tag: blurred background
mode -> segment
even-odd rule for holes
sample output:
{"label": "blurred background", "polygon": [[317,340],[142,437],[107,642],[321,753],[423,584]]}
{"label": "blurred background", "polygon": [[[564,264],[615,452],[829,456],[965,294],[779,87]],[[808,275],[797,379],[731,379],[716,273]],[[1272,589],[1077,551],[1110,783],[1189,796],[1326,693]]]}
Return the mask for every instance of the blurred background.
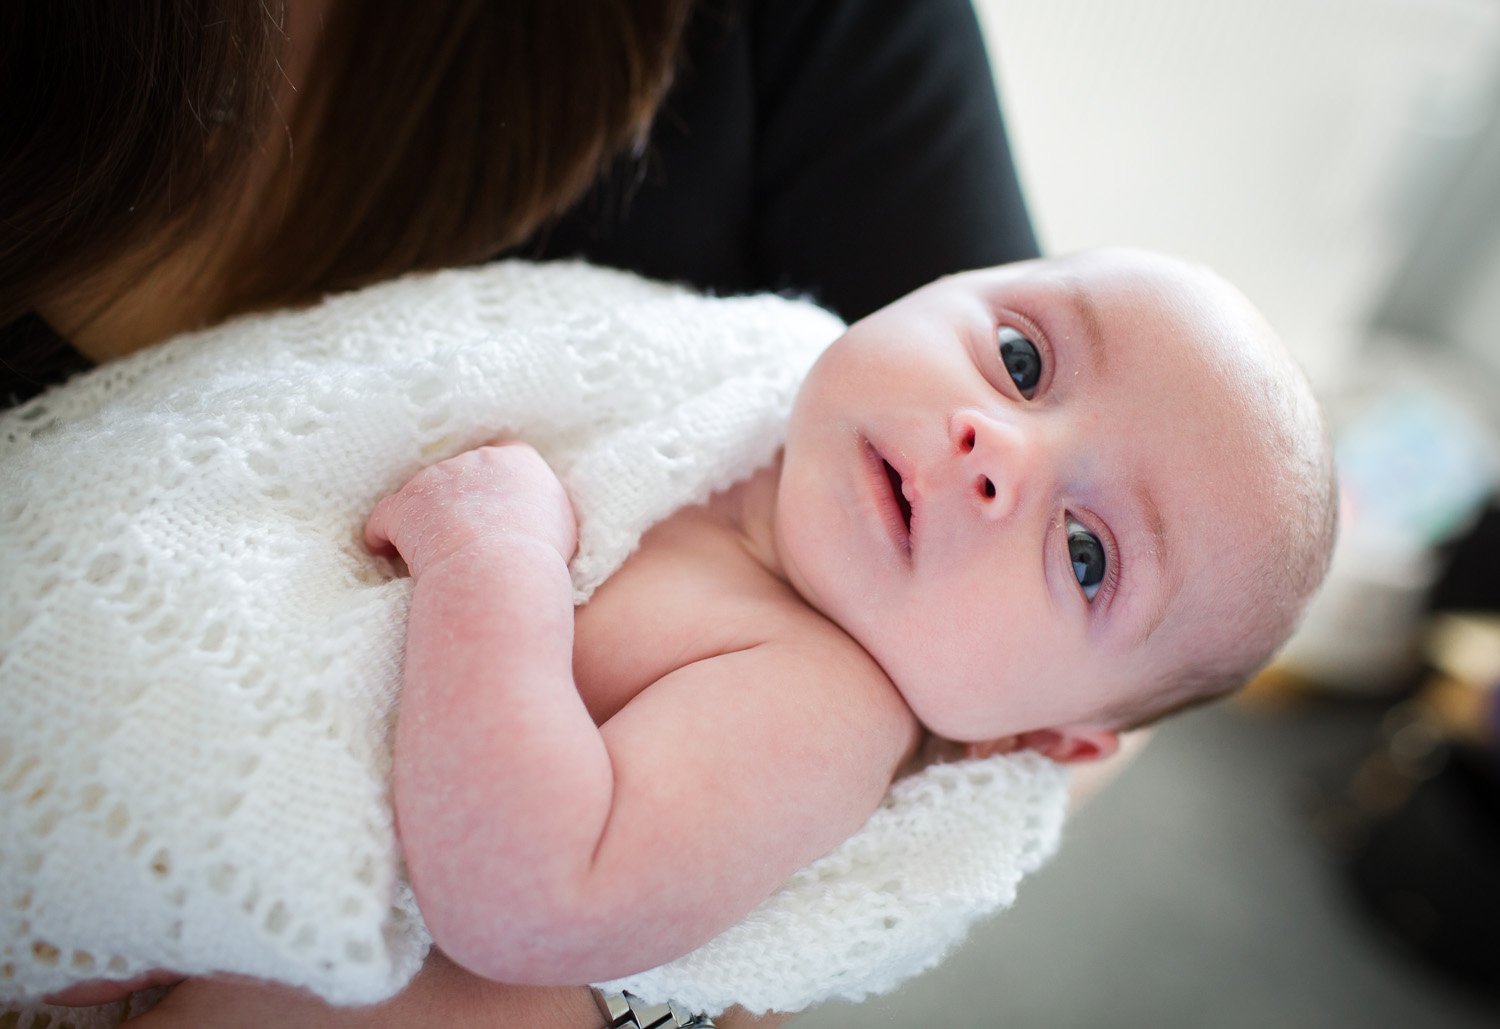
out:
{"label": "blurred background", "polygon": [[1020,169],[1045,250],[1059,252],[1100,244],[1146,245],[1208,262],[1240,286],[1284,333],[1329,407],[1342,471],[1344,530],[1327,589],[1284,654],[1240,699],[1169,722],[1119,780],[1073,818],[1060,857],[1022,887],[1017,907],[982,927],[952,959],[894,995],[854,1007],[829,1005],[796,1021],[798,1027],[1475,1027],[1500,1025],[1500,708],[1495,701],[1500,674],[1500,522],[1494,499],[1500,432],[1500,2],[1485,0],[978,0]]}

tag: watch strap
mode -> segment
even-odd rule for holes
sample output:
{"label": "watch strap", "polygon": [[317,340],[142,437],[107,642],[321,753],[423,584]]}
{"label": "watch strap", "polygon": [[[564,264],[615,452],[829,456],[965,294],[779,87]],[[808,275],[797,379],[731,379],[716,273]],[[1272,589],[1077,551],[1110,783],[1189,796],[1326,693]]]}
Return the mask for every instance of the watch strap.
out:
{"label": "watch strap", "polygon": [[605,1029],[716,1029],[715,1023],[706,1016],[690,1014],[671,1002],[657,1004],[649,1003],[630,993],[611,992],[593,988],[593,995],[606,1020]]}

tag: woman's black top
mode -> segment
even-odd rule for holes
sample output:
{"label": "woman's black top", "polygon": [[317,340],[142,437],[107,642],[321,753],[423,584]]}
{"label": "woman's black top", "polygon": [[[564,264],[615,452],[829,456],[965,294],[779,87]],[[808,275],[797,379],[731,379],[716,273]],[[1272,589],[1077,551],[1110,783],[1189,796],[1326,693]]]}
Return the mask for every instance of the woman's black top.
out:
{"label": "woman's black top", "polygon": [[[578,257],[723,293],[776,290],[809,295],[851,321],[944,273],[1035,256],[1037,247],[1017,181],[981,35],[968,0],[701,0],[691,19],[683,63],[642,153],[619,159],[600,183],[566,215],[515,252],[533,258]],[[20,400],[86,366],[84,359],[32,318],[0,331],[0,405]]]}
{"label": "woman's black top", "polygon": [[624,159],[572,212],[521,251],[532,257],[586,256],[590,260],[720,291],[789,290],[810,295],[850,321],[945,273],[1037,256],[1037,243],[1020,193],[982,39],[969,0],[702,0],[689,27],[687,57],[640,159]]}

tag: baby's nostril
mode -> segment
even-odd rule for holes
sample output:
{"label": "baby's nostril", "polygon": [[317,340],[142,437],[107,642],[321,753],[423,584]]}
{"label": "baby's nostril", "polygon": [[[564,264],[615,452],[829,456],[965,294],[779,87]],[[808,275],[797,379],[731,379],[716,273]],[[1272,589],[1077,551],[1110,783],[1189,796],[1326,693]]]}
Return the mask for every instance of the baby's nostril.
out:
{"label": "baby's nostril", "polygon": [[961,445],[964,452],[969,452],[973,450],[976,440],[975,430],[971,427],[965,430]]}
{"label": "baby's nostril", "polygon": [[987,477],[983,477],[981,482],[980,491],[986,499],[993,498],[996,494],[996,489],[992,481]]}

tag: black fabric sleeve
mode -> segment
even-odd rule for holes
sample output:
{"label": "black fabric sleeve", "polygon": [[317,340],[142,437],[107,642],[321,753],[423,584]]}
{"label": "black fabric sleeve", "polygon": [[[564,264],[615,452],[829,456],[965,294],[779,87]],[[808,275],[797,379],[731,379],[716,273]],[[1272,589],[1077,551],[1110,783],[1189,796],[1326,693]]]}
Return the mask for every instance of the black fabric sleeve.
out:
{"label": "black fabric sleeve", "polygon": [[684,62],[643,154],[622,160],[580,204],[521,251],[537,258],[576,256],[722,292],[774,289],[809,294],[851,321],[943,273],[1035,256],[1037,245],[1019,188],[982,39],[969,0],[702,0],[689,26]]}
{"label": "black fabric sleeve", "polygon": [[855,318],[945,273],[1036,256],[1037,245],[1017,180],[984,46],[969,0],[828,0],[816,3],[779,0],[757,5],[756,73],[760,101],[753,242],[760,276],[774,285],[808,289],[846,318]]}
{"label": "black fabric sleeve", "polygon": [[91,362],[54,332],[36,315],[27,315],[14,322],[0,328],[0,411],[28,400],[45,389],[91,366]]}

